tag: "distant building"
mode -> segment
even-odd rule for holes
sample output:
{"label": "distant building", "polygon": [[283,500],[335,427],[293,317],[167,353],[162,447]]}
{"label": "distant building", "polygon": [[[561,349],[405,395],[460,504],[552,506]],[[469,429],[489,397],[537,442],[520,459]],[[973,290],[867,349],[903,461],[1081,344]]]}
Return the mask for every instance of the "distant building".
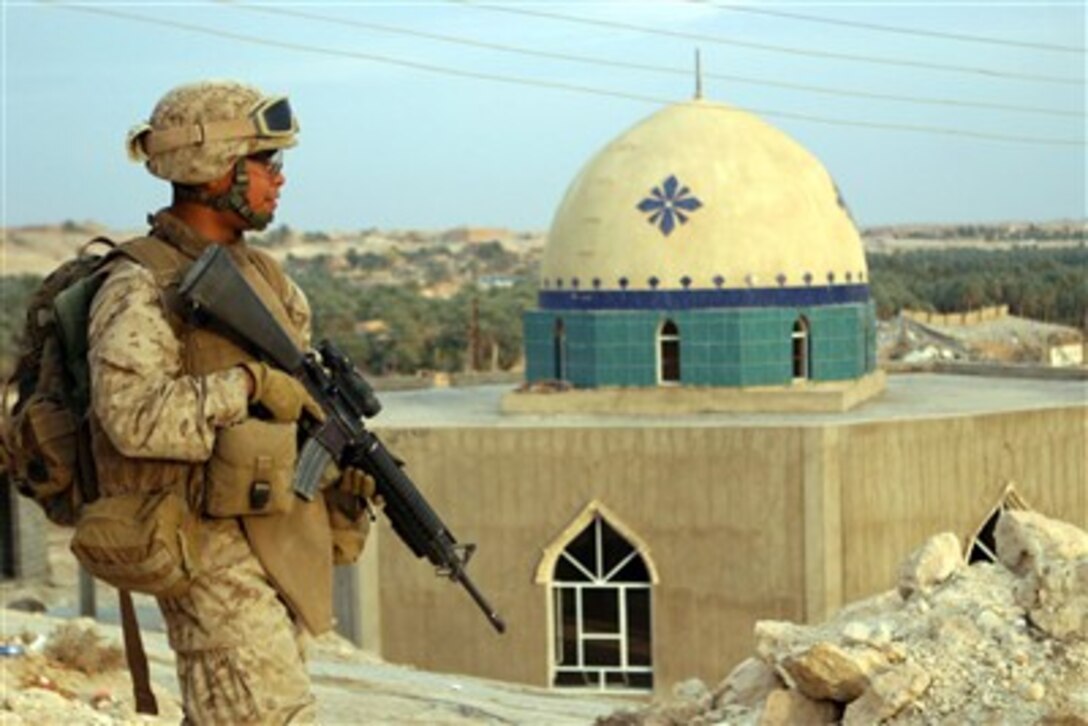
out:
{"label": "distant building", "polygon": [[539,307],[524,316],[528,381],[563,379],[582,389],[606,386],[786,386],[798,381],[841,381],[862,378],[876,369],[875,318],[862,242],[835,184],[818,160],[795,141],[753,115],[716,103],[697,100],[666,107],[618,137],[588,162],[570,186],[555,215],[543,256]]}
{"label": "distant building", "polygon": [[448,230],[441,235],[440,241],[447,243],[464,243],[473,244],[497,241],[506,241],[511,239],[515,236],[510,230],[503,228],[494,228],[462,226]]}
{"label": "distant building", "polygon": [[481,289],[504,289],[513,287],[518,282],[520,278],[516,276],[504,275],[483,275],[478,278],[476,282],[476,286]]}

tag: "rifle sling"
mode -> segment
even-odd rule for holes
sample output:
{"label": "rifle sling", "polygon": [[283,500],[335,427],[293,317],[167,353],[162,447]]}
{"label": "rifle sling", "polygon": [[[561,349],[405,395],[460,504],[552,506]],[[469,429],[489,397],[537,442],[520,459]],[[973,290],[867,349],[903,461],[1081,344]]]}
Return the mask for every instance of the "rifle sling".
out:
{"label": "rifle sling", "polygon": [[119,602],[126,659],[132,679],[135,704],[137,713],[155,715],[159,713],[156,699],[150,687],[149,668],[147,657],[143,645],[131,594],[128,590],[119,590]]}

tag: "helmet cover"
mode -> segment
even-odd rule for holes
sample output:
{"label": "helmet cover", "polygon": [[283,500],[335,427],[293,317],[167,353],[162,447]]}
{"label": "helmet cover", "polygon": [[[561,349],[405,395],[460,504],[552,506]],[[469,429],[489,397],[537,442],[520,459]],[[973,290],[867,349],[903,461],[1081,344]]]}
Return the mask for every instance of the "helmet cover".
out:
{"label": "helmet cover", "polygon": [[297,144],[295,132],[270,137],[258,136],[209,140],[157,152],[149,152],[144,144],[147,134],[210,123],[245,119],[268,97],[254,87],[232,81],[204,81],[175,87],[157,103],[148,122],[132,130],[128,139],[129,154],[135,159],[145,161],[149,171],[157,177],[181,184],[194,185],[212,181],[229,172],[238,159],[264,150],[287,148]]}

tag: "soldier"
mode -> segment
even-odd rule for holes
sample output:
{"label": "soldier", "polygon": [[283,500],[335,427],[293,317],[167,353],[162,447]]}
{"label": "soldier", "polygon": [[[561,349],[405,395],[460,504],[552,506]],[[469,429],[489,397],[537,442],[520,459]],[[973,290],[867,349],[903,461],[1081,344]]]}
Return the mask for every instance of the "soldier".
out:
{"label": "soldier", "polygon": [[[316,711],[304,662],[302,632],[321,633],[331,626],[332,565],[353,561],[362,549],[367,519],[354,507],[350,517],[321,496],[309,503],[291,495],[289,486],[295,461],[296,423],[301,416],[321,417],[321,411],[297,379],[261,363],[231,339],[194,325],[177,304],[176,285],[187,267],[208,245],[225,245],[247,279],[302,346],[309,347],[310,310],[304,294],[269,256],[245,244],[244,232],[266,228],[273,217],[284,181],[282,150],[295,145],[299,128],[286,96],[269,96],[240,83],[215,81],[181,86],[163,96],[148,121],[129,133],[128,149],[154,175],[173,184],[173,204],[150,217],[143,264],[125,256],[113,262],[91,308],[88,338],[92,390],[91,441],[101,497],[167,490],[180,495],[197,524],[185,543],[198,567],[185,595],[158,598],[176,659],[186,721],[197,724],[290,723],[312,722]],[[342,476],[327,476],[330,486],[357,496],[373,495],[373,480],[351,469]],[[257,484],[287,487],[285,496],[255,496]]]}

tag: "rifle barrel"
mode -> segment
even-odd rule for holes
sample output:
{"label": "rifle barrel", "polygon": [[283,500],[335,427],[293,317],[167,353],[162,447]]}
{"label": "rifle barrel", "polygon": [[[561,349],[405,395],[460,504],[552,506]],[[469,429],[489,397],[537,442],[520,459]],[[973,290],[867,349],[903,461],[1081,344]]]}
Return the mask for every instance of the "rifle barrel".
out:
{"label": "rifle barrel", "polygon": [[506,628],[505,622],[493,607],[489,604],[485,598],[476,587],[463,568],[457,568],[452,578],[457,581],[464,587],[498,633],[503,634]]}

